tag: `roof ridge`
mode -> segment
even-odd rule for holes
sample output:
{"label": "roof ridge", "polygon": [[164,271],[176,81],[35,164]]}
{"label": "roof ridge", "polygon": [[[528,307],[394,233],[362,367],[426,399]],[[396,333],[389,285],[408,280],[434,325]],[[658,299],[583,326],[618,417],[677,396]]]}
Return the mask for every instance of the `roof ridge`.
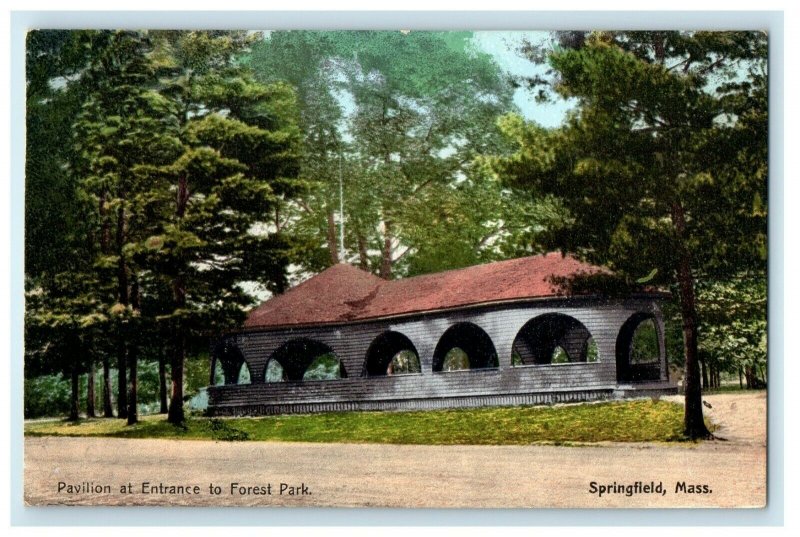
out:
{"label": "roof ridge", "polygon": [[477,268],[489,265],[500,265],[535,258],[544,258],[552,254],[560,254],[562,259],[570,258],[583,264],[584,262],[576,258],[571,254],[563,254],[558,251],[554,251],[544,253],[493,261],[488,261],[474,265],[459,268],[443,270],[443,271],[420,274],[413,276],[401,278],[394,280],[383,280],[384,282],[389,283],[412,280],[418,278],[448,274]]}
{"label": "roof ridge", "polygon": [[556,251],[497,261],[392,280],[385,280],[350,263],[338,263],[265,302],[250,312],[245,326],[286,326],[384,317],[420,311],[432,311],[470,305],[562,296],[552,279],[583,273],[603,272],[603,268],[589,264],[568,253]]}

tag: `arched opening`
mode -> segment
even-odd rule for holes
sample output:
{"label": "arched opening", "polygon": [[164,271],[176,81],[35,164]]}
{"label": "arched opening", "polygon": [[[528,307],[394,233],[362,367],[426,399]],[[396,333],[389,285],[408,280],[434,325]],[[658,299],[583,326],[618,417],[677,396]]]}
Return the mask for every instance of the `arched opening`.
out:
{"label": "arched opening", "polygon": [[410,350],[402,350],[393,356],[388,368],[387,369],[387,374],[390,375],[417,374],[421,374],[421,366],[417,352]]}
{"label": "arched opening", "polygon": [[343,378],[342,370],[342,366],[336,355],[331,352],[316,357],[308,367],[301,378],[305,381],[322,380],[333,380]]}
{"label": "arched opening", "polygon": [[567,363],[569,362],[569,357],[566,351],[560,346],[556,346],[552,354],[550,362],[554,364]]}
{"label": "arched opening", "polygon": [[594,339],[590,337],[587,342],[587,352],[586,361],[592,363],[599,361],[599,352],[597,344]]}
{"label": "arched opening", "polygon": [[220,360],[215,359],[212,374],[212,380],[211,385],[218,386],[225,384],[225,378],[222,365]]}
{"label": "arched opening", "polygon": [[451,371],[459,369],[481,369],[498,367],[497,354],[493,342],[483,329],[472,323],[465,322],[451,326],[441,337],[434,352],[433,361],[433,371],[439,372],[444,371]]}
{"label": "arched opening", "polygon": [[616,344],[617,380],[622,381],[649,381],[661,379],[661,350],[659,329],[654,316],[648,313],[636,313],[625,322],[620,330]]}
{"label": "arched opening", "polygon": [[466,369],[470,369],[469,355],[464,350],[459,347],[454,347],[447,352],[443,360],[442,371],[452,371]]}
{"label": "arched opening", "polygon": [[538,316],[528,321],[519,331],[513,343],[512,352],[512,365],[539,365],[597,361],[597,347],[588,330],[582,323],[570,316],[558,313],[551,313]]}
{"label": "arched opening", "polygon": [[[306,338],[302,338],[285,342],[270,356],[265,373],[265,381],[274,383],[278,379],[291,381],[312,380],[325,380],[347,377],[343,366],[330,347],[318,341]],[[278,364],[282,371],[277,371]],[[268,374],[272,380],[267,380]]]}
{"label": "arched opening", "polygon": [[420,373],[421,369],[418,354],[412,342],[404,335],[398,332],[388,331],[381,334],[374,339],[367,351],[365,362],[365,371],[367,376],[379,376]]}
{"label": "arched opening", "polygon": [[272,359],[268,361],[265,373],[265,382],[267,383],[282,382],[288,380],[282,365],[276,359]]}
{"label": "arched opening", "polygon": [[213,351],[210,383],[213,385],[227,385],[240,383],[241,372],[242,368],[247,369],[249,383],[249,370],[243,355],[235,343],[229,339],[218,344]]}
{"label": "arched opening", "polygon": [[250,370],[246,362],[243,362],[240,368],[237,381],[237,384],[251,384],[251,377]]}

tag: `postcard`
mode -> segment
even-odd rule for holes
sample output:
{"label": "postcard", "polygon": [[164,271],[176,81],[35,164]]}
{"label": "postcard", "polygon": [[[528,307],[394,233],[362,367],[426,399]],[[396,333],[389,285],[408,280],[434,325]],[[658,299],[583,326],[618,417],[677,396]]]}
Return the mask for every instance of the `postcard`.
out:
{"label": "postcard", "polygon": [[31,28],[26,37],[24,500],[27,505],[477,508],[764,508],[767,504],[768,33],[760,31],[669,31],[185,30],[70,30]]}

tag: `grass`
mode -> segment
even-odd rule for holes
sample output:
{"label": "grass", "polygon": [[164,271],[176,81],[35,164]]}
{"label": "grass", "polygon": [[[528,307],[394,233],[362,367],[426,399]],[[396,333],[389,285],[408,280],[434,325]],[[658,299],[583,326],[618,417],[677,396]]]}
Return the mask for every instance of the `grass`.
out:
{"label": "grass", "polygon": [[681,405],[659,400],[636,400],[632,401],[554,406],[529,406],[406,412],[350,412],[304,415],[293,415],[252,418],[189,418],[185,427],[176,427],[166,422],[164,416],[146,416],[138,425],[128,426],[120,419],[91,419],[73,423],[65,421],[45,421],[27,422],[24,434],[31,436],[93,436],[131,438],[196,439],[231,441],[283,441],[449,445],[461,444],[514,445],[537,443],[631,442],[658,441],[668,442],[686,440],[682,433],[683,409]]}

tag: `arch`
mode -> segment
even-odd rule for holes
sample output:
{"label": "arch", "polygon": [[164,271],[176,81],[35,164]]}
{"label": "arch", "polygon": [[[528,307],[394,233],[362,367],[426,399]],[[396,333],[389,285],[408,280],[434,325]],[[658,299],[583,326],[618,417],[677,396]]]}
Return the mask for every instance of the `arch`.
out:
{"label": "arch", "polygon": [[433,371],[440,372],[448,369],[444,368],[448,355],[452,357],[457,353],[450,353],[457,348],[466,354],[470,369],[498,368],[497,354],[493,342],[486,332],[474,323],[464,322],[453,325],[447,329],[441,337],[435,349],[433,359]]}
{"label": "arch", "polygon": [[343,367],[341,362],[335,354],[331,352],[317,356],[307,367],[303,375],[302,380],[306,381],[323,380],[333,380],[343,378]]}
{"label": "arch", "polygon": [[244,360],[240,367],[239,372],[237,376],[237,384],[250,384],[252,381],[252,377],[251,372],[249,366]]}
{"label": "arch", "polygon": [[559,363],[569,363],[569,355],[565,349],[562,346],[558,345],[554,349],[551,358],[550,363],[558,364]]}
{"label": "arch", "polygon": [[[346,373],[343,365],[331,348],[325,344],[309,338],[298,338],[286,342],[273,352],[268,361],[267,366],[274,359],[282,368],[285,379],[291,381],[302,381],[310,367],[322,356],[329,356],[338,363],[338,378],[346,378]],[[322,380],[308,378],[305,380]]]}
{"label": "arch", "polygon": [[286,374],[282,366],[279,361],[274,359],[270,359],[267,363],[265,370],[265,379],[264,379],[266,383],[283,382],[287,380]]}
{"label": "arch", "polygon": [[386,331],[376,337],[370,345],[366,353],[364,370],[365,376],[383,376],[396,374],[415,373],[421,373],[419,356],[415,347],[408,337],[401,333],[393,331]]}
{"label": "arch", "polygon": [[238,383],[240,372],[246,361],[243,354],[236,344],[231,340],[225,340],[216,345],[212,353],[213,357],[212,360],[210,378],[210,384],[215,385],[219,384],[219,377],[221,372],[222,382],[227,385]]}
{"label": "arch", "polygon": [[215,386],[225,385],[225,377],[222,366],[221,361],[214,357],[213,362],[211,373],[211,378],[210,385]]}
{"label": "arch", "polygon": [[599,361],[599,348],[593,337],[590,336],[587,342],[587,352],[586,361],[592,363]]}
{"label": "arch", "polygon": [[648,381],[661,379],[662,347],[661,343],[662,339],[659,323],[651,313],[638,312],[629,317],[621,328],[616,341],[616,355],[617,381]]}
{"label": "arch", "polygon": [[512,346],[512,365],[545,365],[555,363],[587,362],[588,358],[591,334],[585,326],[578,320],[568,315],[559,313],[548,313],[530,319],[517,333]]}

